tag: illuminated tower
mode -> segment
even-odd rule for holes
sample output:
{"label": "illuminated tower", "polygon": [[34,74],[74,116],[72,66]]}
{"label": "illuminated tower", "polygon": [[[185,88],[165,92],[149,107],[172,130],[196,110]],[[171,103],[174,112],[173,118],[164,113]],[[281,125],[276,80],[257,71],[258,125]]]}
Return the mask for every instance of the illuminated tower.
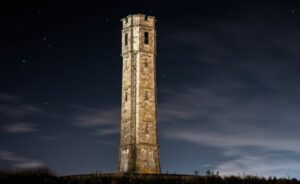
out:
{"label": "illuminated tower", "polygon": [[157,109],[156,86],[156,42],[155,17],[139,14],[135,15],[130,15],[121,20],[123,25],[122,34],[122,55],[123,59],[122,80],[122,98],[121,121],[121,137],[120,144],[119,167],[119,172],[124,173],[160,173],[159,148],[157,134]]}

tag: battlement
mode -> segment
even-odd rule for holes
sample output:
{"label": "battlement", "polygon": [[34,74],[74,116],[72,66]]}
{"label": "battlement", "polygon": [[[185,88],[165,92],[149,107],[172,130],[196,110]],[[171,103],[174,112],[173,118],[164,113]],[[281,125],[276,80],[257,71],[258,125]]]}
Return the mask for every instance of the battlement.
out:
{"label": "battlement", "polygon": [[142,14],[137,14],[133,15],[129,15],[121,20],[123,25],[123,29],[125,29],[132,26],[142,26],[151,27],[155,28],[155,24],[156,20],[155,17],[151,16],[149,16]]}

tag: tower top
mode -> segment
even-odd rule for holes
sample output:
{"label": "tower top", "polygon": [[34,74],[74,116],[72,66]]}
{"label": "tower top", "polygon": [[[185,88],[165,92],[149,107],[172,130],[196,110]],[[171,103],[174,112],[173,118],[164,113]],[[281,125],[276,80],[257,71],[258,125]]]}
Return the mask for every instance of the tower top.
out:
{"label": "tower top", "polygon": [[155,28],[155,24],[156,20],[154,16],[150,16],[142,14],[136,14],[132,15],[128,15],[127,17],[121,19],[123,26],[123,28],[126,28],[132,26],[144,26],[151,27]]}

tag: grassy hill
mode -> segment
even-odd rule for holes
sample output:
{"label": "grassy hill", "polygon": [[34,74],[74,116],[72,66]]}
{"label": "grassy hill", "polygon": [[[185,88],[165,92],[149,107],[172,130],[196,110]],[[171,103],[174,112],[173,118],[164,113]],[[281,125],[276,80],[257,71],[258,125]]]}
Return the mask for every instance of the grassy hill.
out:
{"label": "grassy hill", "polygon": [[127,175],[121,174],[95,174],[87,175],[65,176],[57,176],[53,174],[47,169],[41,169],[37,170],[8,171],[0,171],[0,183],[3,184],[300,184],[300,181],[295,179],[271,178],[264,178],[252,176],[241,177],[231,176],[226,177],[214,176],[203,176],[187,175],[165,174],[154,175],[144,174]]}

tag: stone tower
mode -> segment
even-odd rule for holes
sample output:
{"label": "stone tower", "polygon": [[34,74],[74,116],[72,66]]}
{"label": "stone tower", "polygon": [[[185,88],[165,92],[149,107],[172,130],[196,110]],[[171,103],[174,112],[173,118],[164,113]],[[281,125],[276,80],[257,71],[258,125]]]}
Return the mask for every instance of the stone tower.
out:
{"label": "stone tower", "polygon": [[123,59],[122,80],[122,97],[121,120],[121,135],[119,161],[119,172],[124,173],[160,173],[159,148],[157,134],[157,110],[156,87],[156,42],[155,17],[139,14],[135,15],[130,15],[125,18],[121,19],[123,27],[122,32],[122,54]]}

